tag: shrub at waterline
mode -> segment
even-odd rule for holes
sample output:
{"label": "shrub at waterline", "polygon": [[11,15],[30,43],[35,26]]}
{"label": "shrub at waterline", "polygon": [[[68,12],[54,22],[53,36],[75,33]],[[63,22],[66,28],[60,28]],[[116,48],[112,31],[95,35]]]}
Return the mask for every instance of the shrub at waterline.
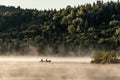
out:
{"label": "shrub at waterline", "polygon": [[95,59],[90,62],[93,63],[99,63],[103,64],[108,63],[120,63],[120,60],[118,58],[117,60],[116,53],[113,51],[99,51],[95,53],[92,55],[92,58]]}

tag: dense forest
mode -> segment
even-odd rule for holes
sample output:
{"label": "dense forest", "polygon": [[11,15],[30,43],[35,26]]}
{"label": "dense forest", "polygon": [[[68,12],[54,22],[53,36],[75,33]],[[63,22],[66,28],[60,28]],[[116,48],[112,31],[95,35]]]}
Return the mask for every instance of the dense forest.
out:
{"label": "dense forest", "polygon": [[[68,5],[67,7],[59,10],[53,9],[47,10],[27,9],[23,9],[19,6],[17,7],[0,5],[0,50],[1,54],[10,51],[14,50],[19,52],[20,51],[24,52],[27,47],[31,45],[37,47],[39,52],[44,54],[44,50],[48,47],[49,47],[53,50],[55,54],[57,54],[61,51],[62,52],[71,51],[78,51],[81,49],[89,49],[89,48],[105,50],[117,50],[120,46],[120,5],[119,0],[117,1],[119,2],[113,2],[113,1],[105,3],[102,2],[104,1],[98,1],[92,4],[88,4],[76,6],[72,7]],[[62,51],[61,50],[62,48],[64,50]]]}

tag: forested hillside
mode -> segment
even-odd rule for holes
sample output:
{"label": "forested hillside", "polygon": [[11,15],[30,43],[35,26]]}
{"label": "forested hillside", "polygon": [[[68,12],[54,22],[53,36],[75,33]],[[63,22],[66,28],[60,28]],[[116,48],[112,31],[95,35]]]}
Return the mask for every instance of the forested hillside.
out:
{"label": "forested hillside", "polygon": [[59,53],[61,47],[66,51],[70,50],[75,51],[79,50],[81,48],[87,49],[89,48],[100,49],[111,50],[115,50],[120,47],[120,3],[118,2],[110,2],[104,3],[100,1],[97,1],[96,3],[77,6],[74,7],[68,6],[64,9],[56,10],[57,9],[45,10],[41,10],[41,11],[34,9],[22,9],[18,6],[17,8],[9,6],[9,7],[4,6],[0,5],[0,52],[4,53],[5,52],[13,50],[20,51],[24,51],[24,49],[30,45],[37,47],[39,51],[44,53],[44,49],[49,46],[53,49],[55,53]]}

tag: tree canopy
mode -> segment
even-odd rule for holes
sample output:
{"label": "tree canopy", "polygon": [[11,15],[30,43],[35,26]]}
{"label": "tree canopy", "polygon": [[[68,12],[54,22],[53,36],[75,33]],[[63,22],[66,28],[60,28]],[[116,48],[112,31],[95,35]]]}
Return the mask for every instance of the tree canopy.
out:
{"label": "tree canopy", "polygon": [[38,46],[39,50],[43,50],[48,46],[49,46],[54,49],[54,50],[57,54],[59,52],[59,48],[61,45],[65,47],[67,52],[68,49],[75,51],[74,50],[81,48],[80,47],[84,48],[88,48],[90,47],[109,50],[114,50],[120,47],[120,5],[119,1],[117,2],[113,2],[113,1],[105,3],[101,2],[102,1],[98,1],[95,3],[76,6],[74,7],[68,6],[64,9],[56,10],[57,9],[45,10],[41,10],[41,11],[34,9],[23,9],[19,6],[16,8],[12,6],[6,7],[8,6],[0,6],[0,52],[4,53],[4,52],[8,51],[13,50],[13,49],[18,51],[23,49],[29,45]]}

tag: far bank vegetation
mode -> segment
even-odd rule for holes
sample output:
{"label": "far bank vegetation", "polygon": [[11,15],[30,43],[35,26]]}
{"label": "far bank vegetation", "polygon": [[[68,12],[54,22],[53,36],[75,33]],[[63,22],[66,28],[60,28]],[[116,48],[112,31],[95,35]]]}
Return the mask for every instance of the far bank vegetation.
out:
{"label": "far bank vegetation", "polygon": [[93,61],[92,59],[91,63],[96,63],[100,64],[98,63],[102,64],[106,64],[107,62],[107,64],[111,63],[109,64],[113,63],[111,64],[116,63],[120,63],[120,59],[118,59],[115,52],[113,51],[99,51],[95,53],[92,55]]}
{"label": "far bank vegetation", "polygon": [[[70,55],[74,55],[81,51],[82,50],[84,50],[84,54],[90,53],[88,49],[101,50],[99,49],[108,51],[110,50],[113,51],[113,50],[117,51],[117,50],[120,46],[120,4],[118,0],[118,2],[114,2],[112,1],[104,3],[103,1],[97,1],[96,3],[90,4],[81,5],[72,7],[73,6],[68,6],[65,8],[58,10],[54,9],[48,10],[26,9],[22,9],[19,5],[18,7],[10,6],[6,6],[0,5],[0,55],[5,55],[6,52],[13,52],[13,50],[16,52],[21,52],[18,54],[26,55],[27,51],[31,51],[27,48],[31,45],[38,48],[37,49],[38,53],[44,55],[47,51],[48,49],[48,53],[50,56],[50,53],[54,53],[54,55],[63,55],[68,56],[69,54],[68,53],[70,52]],[[99,53],[94,55],[98,56],[100,55],[103,59],[103,55],[107,57],[108,53],[109,54],[115,58],[111,60],[111,56],[110,58],[110,63],[112,60],[112,62],[116,61],[116,56],[111,52],[101,52]],[[99,63],[100,62],[104,63],[105,62],[109,62],[109,60],[105,60],[97,57],[97,62]],[[95,59],[96,61],[96,56]]]}

